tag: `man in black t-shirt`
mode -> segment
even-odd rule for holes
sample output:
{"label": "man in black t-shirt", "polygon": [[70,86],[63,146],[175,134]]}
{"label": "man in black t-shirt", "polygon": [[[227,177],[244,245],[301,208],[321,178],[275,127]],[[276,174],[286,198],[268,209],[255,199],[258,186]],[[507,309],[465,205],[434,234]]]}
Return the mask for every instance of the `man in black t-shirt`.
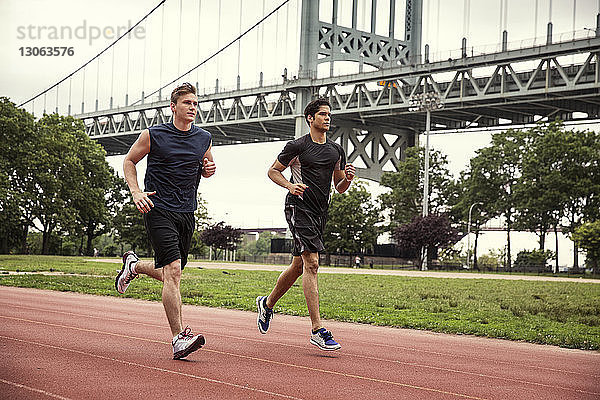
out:
{"label": "man in black t-shirt", "polygon": [[[337,350],[341,347],[333,338],[332,334],[321,325],[319,309],[319,300],[317,274],[319,263],[319,253],[325,249],[323,243],[323,232],[325,227],[332,179],[336,190],[341,194],[346,191],[355,175],[355,167],[346,162],[345,152],[340,145],[327,138],[326,133],[329,129],[331,115],[329,102],[325,99],[320,98],[308,104],[304,111],[305,118],[310,128],[310,133],[287,143],[267,173],[269,178],[289,191],[285,203],[285,215],[294,240],[293,257],[291,265],[280,275],[274,288],[268,296],[259,296],[256,300],[258,312],[257,324],[260,332],[264,334],[267,332],[276,302],[284,295],[299,277],[303,275],[302,284],[312,325],[310,342],[323,350]],[[288,166],[291,170],[292,176],[290,182],[281,174]]]}
{"label": "man in black t-shirt", "polygon": [[[154,261],[141,261],[133,251],[124,253],[122,268],[115,280],[115,288],[120,293],[124,293],[134,278],[143,274],[163,282],[162,301],[173,336],[172,343],[174,359],[182,359],[205,344],[205,338],[200,334],[193,335],[189,327],[183,328],[180,284],[182,271],[186,263],[195,225],[194,214],[197,204],[197,191],[201,176],[207,178],[215,173],[216,168],[211,151],[211,134],[193,124],[199,106],[195,87],[187,82],[172,90],[170,105],[174,121],[144,129],[125,157],[123,165],[125,178],[131,192],[134,204],[143,215],[146,230],[155,254]],[[148,155],[144,192],[138,186],[136,164]]]}

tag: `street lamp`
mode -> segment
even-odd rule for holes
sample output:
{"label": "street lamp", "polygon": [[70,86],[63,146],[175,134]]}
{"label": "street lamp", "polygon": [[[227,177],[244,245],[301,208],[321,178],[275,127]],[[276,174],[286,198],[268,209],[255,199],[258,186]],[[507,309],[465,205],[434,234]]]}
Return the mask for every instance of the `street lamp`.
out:
{"label": "street lamp", "polygon": [[471,205],[469,209],[468,218],[468,231],[467,236],[468,240],[467,253],[467,269],[470,269],[470,233],[471,219],[472,209],[477,205],[482,205],[482,203],[478,202],[476,202]]}
{"label": "street lamp", "polygon": [[[419,112],[426,111],[426,136],[424,178],[424,182],[422,212],[424,217],[428,215],[429,183],[429,137],[431,120],[430,115],[431,111],[434,111],[443,108],[443,104],[438,93],[436,92],[427,92],[413,95],[409,100],[409,111],[414,112]],[[427,249],[425,249],[422,270],[427,270],[428,262],[427,253]]]}

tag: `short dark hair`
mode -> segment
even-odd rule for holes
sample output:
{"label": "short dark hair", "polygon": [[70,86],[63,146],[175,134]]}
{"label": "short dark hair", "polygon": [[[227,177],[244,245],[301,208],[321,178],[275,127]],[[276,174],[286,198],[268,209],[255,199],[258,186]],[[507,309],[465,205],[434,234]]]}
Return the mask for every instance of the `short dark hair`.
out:
{"label": "short dark hair", "polygon": [[321,106],[327,106],[331,109],[331,106],[329,102],[326,98],[322,97],[320,97],[312,101],[305,107],[304,112],[305,119],[308,125],[310,126],[310,122],[308,121],[308,117],[309,115],[313,117],[314,120],[315,115],[319,110]]}
{"label": "short dark hair", "polygon": [[177,104],[177,101],[179,97],[183,95],[190,94],[190,93],[196,95],[196,90],[195,86],[190,83],[186,82],[185,82],[174,89],[171,94],[171,103]]}

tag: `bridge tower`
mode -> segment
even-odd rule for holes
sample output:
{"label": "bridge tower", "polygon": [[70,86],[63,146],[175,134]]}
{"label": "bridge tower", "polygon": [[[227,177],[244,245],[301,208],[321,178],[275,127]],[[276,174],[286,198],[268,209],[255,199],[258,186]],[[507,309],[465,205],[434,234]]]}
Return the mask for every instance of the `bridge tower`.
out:
{"label": "bridge tower", "polygon": [[[330,76],[333,76],[333,66],[335,61],[350,61],[358,63],[360,73],[364,64],[380,69],[421,63],[422,0],[406,0],[405,25],[405,40],[395,40],[396,0],[389,0],[389,23],[388,36],[376,35],[377,7],[377,0],[372,0],[370,14],[370,32],[357,30],[358,0],[352,0],[352,27],[338,26],[338,0],[333,0],[332,23],[319,21],[319,0],[302,0],[299,69],[299,80],[305,83],[295,90],[296,98],[295,138],[306,134],[307,126],[303,116],[303,110],[306,104],[318,95],[318,89],[310,83],[317,78],[317,68],[319,64],[330,63]],[[391,160],[396,164],[404,155],[404,149],[415,144],[415,138],[418,132],[400,127],[382,129],[374,126],[344,126],[336,123],[335,114],[332,123],[335,127],[329,136],[335,140],[340,138],[342,145],[348,154],[349,142],[354,148],[347,157],[350,162],[360,157],[367,168],[359,168],[358,176],[378,181],[383,173],[383,166]],[[396,138],[388,144],[385,135]]]}

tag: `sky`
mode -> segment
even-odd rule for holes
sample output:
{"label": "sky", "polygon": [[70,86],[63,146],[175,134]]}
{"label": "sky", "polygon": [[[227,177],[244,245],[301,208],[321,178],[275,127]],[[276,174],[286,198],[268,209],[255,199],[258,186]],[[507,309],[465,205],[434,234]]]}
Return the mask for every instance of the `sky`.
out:
{"label": "sky", "polygon": [[[84,71],[75,74],[56,89],[24,106],[39,117],[44,109],[67,114],[70,104],[73,113],[80,112],[83,101],[85,111],[92,111],[97,95],[100,110],[108,108],[111,96],[115,106],[125,105],[126,94],[130,103],[141,98],[141,90],[150,93],[196,66],[280,4],[282,0],[168,0],[129,36],[89,65]],[[0,47],[4,62],[0,64],[0,96],[6,96],[19,105],[67,76],[109,45],[118,33],[133,25],[158,4],[160,0],[106,0],[101,2],[84,0],[1,0],[0,5]],[[430,45],[432,59],[444,60],[456,53],[464,35],[475,54],[497,50],[502,29],[508,30],[510,48],[545,42],[546,25],[551,18],[555,39],[587,34],[595,26],[599,5],[598,0],[423,0],[423,42]],[[218,173],[200,183],[200,192],[214,221],[223,220],[237,228],[284,227],[283,203],[286,191],[268,180],[266,172],[284,146],[283,142],[213,147]],[[254,87],[262,70],[265,84],[279,82],[284,67],[292,76],[298,67],[299,29],[299,0],[291,0],[259,28],[253,30],[223,53],[180,79],[199,83],[200,93],[213,91],[217,77],[220,87],[233,87],[239,74],[243,87]],[[478,149],[490,144],[490,132],[431,135],[431,147],[447,154],[452,174],[458,175]],[[27,48],[47,46],[72,48],[74,55],[27,56]],[[359,0],[358,29],[370,30],[370,0]],[[376,33],[386,35],[388,28],[386,2],[379,0]],[[404,1],[396,0],[396,38],[404,39]],[[340,0],[339,23],[350,26],[351,0]],[[330,21],[332,0],[321,0],[320,20]],[[490,239],[482,242],[483,251],[502,247],[502,239],[494,239],[492,234],[484,234]],[[516,248],[536,248],[535,236],[517,240]],[[335,67],[336,73],[355,72],[356,65],[340,64]],[[111,166],[121,173],[122,156],[108,158]],[[374,197],[383,192],[377,183],[365,182]],[[329,66],[322,65],[318,76],[329,74]],[[145,165],[142,161],[138,172],[142,183]],[[560,264],[568,264],[570,259],[563,254]],[[154,95],[147,100],[157,100],[159,96]],[[568,244],[561,253],[569,253]]]}

